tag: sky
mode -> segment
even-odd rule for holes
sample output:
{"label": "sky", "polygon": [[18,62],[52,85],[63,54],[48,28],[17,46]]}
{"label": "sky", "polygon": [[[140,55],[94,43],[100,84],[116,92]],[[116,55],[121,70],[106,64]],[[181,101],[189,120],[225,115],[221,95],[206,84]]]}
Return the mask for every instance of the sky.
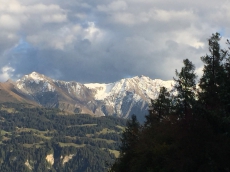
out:
{"label": "sky", "polygon": [[0,81],[3,82],[10,78],[15,80],[34,71],[56,79],[68,81],[75,81],[84,83],[95,82],[105,83],[114,82],[123,78],[144,75],[154,79],[171,80],[175,75],[175,69],[180,70],[183,64],[183,59],[189,58],[196,67],[197,74],[201,77],[203,64],[199,58],[209,53],[208,50],[207,41],[213,33],[219,32],[222,37],[221,43],[224,46],[226,40],[230,34],[230,0],[224,0],[151,0],[50,0],[0,0]]}

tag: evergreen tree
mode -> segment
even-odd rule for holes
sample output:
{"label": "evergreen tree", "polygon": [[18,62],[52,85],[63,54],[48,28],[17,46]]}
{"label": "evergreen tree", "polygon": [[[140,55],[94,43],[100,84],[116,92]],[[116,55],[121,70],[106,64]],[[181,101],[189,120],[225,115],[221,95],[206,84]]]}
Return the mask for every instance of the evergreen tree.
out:
{"label": "evergreen tree", "polygon": [[191,115],[191,110],[193,107],[195,103],[196,84],[196,80],[197,76],[195,73],[195,67],[192,63],[192,62],[187,59],[185,59],[186,60],[183,60],[184,66],[179,73],[177,70],[175,71],[177,78],[176,80],[174,77],[175,84],[174,88],[175,87],[177,94],[175,98],[176,113],[181,117],[183,118],[184,117],[190,113]]}
{"label": "evergreen tree", "polygon": [[211,38],[208,39],[209,46],[209,50],[210,54],[202,57],[201,58],[204,64],[203,75],[200,80],[199,86],[201,91],[198,93],[199,102],[202,106],[202,112],[204,116],[208,119],[212,126],[216,131],[221,132],[225,132],[224,130],[223,119],[226,115],[226,106],[229,102],[226,97],[228,88],[227,84],[226,86],[228,76],[227,72],[228,68],[227,63],[225,63],[227,52],[221,49],[219,42],[221,39],[219,32],[215,34],[212,34]]}
{"label": "evergreen tree", "polygon": [[210,55],[208,55],[201,57],[201,61],[202,60],[204,64],[203,75],[200,80],[199,87],[203,91],[199,92],[199,99],[201,103],[205,106],[205,109],[207,109],[211,111],[218,109],[220,109],[220,104],[221,96],[220,98],[221,87],[225,81],[224,80],[225,73],[223,63],[223,61],[226,56],[226,51],[221,50],[219,43],[219,42],[221,38],[219,33],[215,33],[217,34],[212,34],[211,38],[208,40],[209,44],[209,49]]}
{"label": "evergreen tree", "polygon": [[126,128],[122,135],[121,142],[122,140],[122,144],[120,148],[121,150],[121,156],[125,155],[126,154],[131,150],[132,146],[135,143],[133,142],[138,142],[138,135],[140,127],[140,125],[135,115],[132,115],[131,120],[127,121]]}
{"label": "evergreen tree", "polygon": [[159,94],[157,99],[151,100],[151,104],[149,108],[149,113],[146,117],[146,124],[148,125],[155,121],[155,120],[160,121],[167,118],[167,115],[169,115],[171,110],[171,99],[170,94],[165,87],[161,87],[160,90]]}
{"label": "evergreen tree", "polygon": [[139,137],[138,135],[140,130],[140,125],[135,115],[132,115],[131,120],[127,121],[126,127],[125,130],[122,135],[121,142],[122,142],[120,148],[120,155],[113,166],[112,165],[111,171],[120,172],[125,172],[130,171],[130,170],[132,166],[131,160],[135,155],[135,145],[138,143]]}
{"label": "evergreen tree", "polygon": [[230,47],[230,42],[228,39],[227,42],[228,47],[229,45],[228,49],[229,49],[228,51],[225,51],[223,52],[227,54],[225,63],[224,64],[225,75],[223,79],[223,83],[221,88],[222,92],[221,97],[223,105],[224,103],[225,109],[225,117],[229,117],[230,115],[230,53],[229,53]]}
{"label": "evergreen tree", "polygon": [[230,113],[230,53],[229,53],[230,47],[230,43],[228,39],[227,42],[228,47],[229,50],[222,50],[222,53],[225,54],[226,54],[226,56],[225,60],[223,64],[224,70],[224,74],[222,79],[222,83],[220,86],[219,90],[221,105],[221,118],[222,116],[221,123],[223,132],[228,133],[230,134],[230,128],[229,124],[230,120],[229,121]]}

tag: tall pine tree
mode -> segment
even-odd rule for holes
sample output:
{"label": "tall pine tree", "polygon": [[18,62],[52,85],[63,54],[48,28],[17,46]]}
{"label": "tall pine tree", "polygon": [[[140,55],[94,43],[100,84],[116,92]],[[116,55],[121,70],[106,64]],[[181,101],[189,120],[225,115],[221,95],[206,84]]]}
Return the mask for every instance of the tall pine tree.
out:
{"label": "tall pine tree", "polygon": [[209,44],[209,49],[210,55],[208,55],[201,57],[201,61],[202,60],[204,64],[203,75],[200,80],[199,86],[202,91],[199,94],[199,99],[201,103],[205,106],[205,109],[212,111],[220,108],[221,96],[220,98],[221,87],[225,81],[224,80],[225,71],[224,70],[223,61],[226,56],[226,52],[222,50],[221,49],[219,43],[219,42],[221,38],[219,33],[215,33],[217,34],[212,34],[211,38],[208,40]]}
{"label": "tall pine tree", "polygon": [[192,62],[187,59],[183,60],[184,65],[179,73],[177,70],[175,71],[176,75],[177,78],[174,78],[175,82],[175,86],[174,86],[177,92],[177,94],[175,97],[175,104],[176,112],[179,116],[181,118],[185,117],[186,115],[191,114],[191,110],[195,103],[196,82],[197,75],[195,73],[195,67],[192,63]]}
{"label": "tall pine tree", "polygon": [[221,50],[225,58],[223,65],[224,71],[224,73],[222,77],[222,84],[219,85],[220,104],[221,106],[220,105],[221,112],[220,110],[221,123],[220,123],[222,130],[226,135],[227,132],[229,136],[230,134],[230,127],[229,123],[230,119],[230,54],[229,52],[230,48],[230,44],[229,40],[227,40],[228,50]]}
{"label": "tall pine tree", "polygon": [[171,112],[171,98],[170,94],[165,87],[161,87],[160,90],[159,94],[157,99],[151,100],[151,104],[149,108],[149,113],[146,117],[146,124],[151,124],[155,121],[161,121],[162,119],[166,119],[167,117]]}
{"label": "tall pine tree", "polygon": [[112,167],[110,171],[124,172],[131,171],[130,169],[131,169],[133,165],[132,163],[132,159],[135,155],[135,144],[136,146],[139,140],[138,138],[139,138],[140,125],[135,115],[132,115],[131,119],[127,121],[126,127],[124,132],[122,134],[121,143],[122,141],[120,148],[120,153],[119,157],[116,161]]}
{"label": "tall pine tree", "polygon": [[223,97],[226,93],[226,82],[227,76],[226,71],[227,67],[225,62],[226,62],[225,58],[226,60],[227,51],[222,50],[219,43],[221,39],[220,35],[221,34],[217,33],[216,34],[212,34],[211,38],[208,39],[209,46],[209,50],[210,54],[207,55],[200,58],[204,62],[203,75],[200,80],[199,86],[201,91],[199,93],[199,102],[202,106],[203,110],[202,112],[205,117],[208,118],[209,121],[215,129],[215,130],[220,132],[224,132],[223,129],[222,122],[223,124],[223,117],[225,116],[226,106],[225,105],[229,102],[227,101],[225,102],[226,98]]}

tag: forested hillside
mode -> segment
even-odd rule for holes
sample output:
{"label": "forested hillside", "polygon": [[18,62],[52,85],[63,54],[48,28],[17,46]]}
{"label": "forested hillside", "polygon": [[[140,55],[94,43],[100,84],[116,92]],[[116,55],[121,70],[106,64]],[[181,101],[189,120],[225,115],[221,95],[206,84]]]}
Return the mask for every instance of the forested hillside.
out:
{"label": "forested hillside", "polygon": [[124,128],[126,121],[122,119],[110,117],[101,117],[95,118],[89,115],[85,114],[65,115],[65,113],[57,109],[38,108],[27,104],[18,104],[6,103],[0,105],[0,172],[27,172],[31,171],[36,172],[68,172],[72,171],[79,172],[107,171],[108,165],[112,163],[119,152],[118,151],[120,140],[120,135]]}
{"label": "forested hillside", "polygon": [[[147,172],[164,171],[174,172],[181,171],[185,172],[192,171],[230,171],[230,92],[230,55],[229,50],[221,49],[219,42],[221,38],[219,33],[215,33],[208,39],[209,49],[209,53],[201,58],[204,64],[203,74],[198,83],[198,88],[196,81],[195,67],[192,62],[187,59],[184,60],[184,65],[180,71],[176,71],[175,83],[173,92],[169,92],[166,88],[162,87],[159,95],[157,99],[152,101],[146,120],[144,125],[140,125],[135,116],[128,122],[125,130],[122,136],[122,143],[120,149],[120,155],[109,171],[116,172],[125,172],[129,171],[136,172],[146,171]],[[230,43],[227,39],[227,44],[230,48]]]}

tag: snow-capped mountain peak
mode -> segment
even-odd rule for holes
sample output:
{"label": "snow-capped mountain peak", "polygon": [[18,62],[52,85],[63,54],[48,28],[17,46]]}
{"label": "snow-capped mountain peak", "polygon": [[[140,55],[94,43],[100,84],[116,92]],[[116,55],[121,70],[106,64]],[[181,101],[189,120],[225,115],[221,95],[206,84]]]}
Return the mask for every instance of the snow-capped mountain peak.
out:
{"label": "snow-capped mountain peak", "polygon": [[90,89],[94,89],[96,92],[95,98],[99,100],[103,100],[108,97],[112,95],[117,94],[128,91],[133,93],[138,92],[142,94],[147,98],[155,99],[158,94],[160,87],[164,86],[168,89],[172,89],[174,82],[173,80],[165,81],[158,79],[153,80],[148,77],[142,75],[140,76],[136,76],[132,78],[120,79],[122,80],[112,83],[104,84],[94,83],[83,84]]}
{"label": "snow-capped mountain peak", "polygon": [[23,76],[22,78],[16,81],[15,86],[17,89],[31,97],[36,102],[43,106],[50,107],[57,107],[63,110],[66,110],[74,112],[79,112],[79,108],[83,112],[99,116],[106,115],[116,115],[121,117],[128,118],[131,114],[135,114],[141,118],[145,118],[142,116],[146,115],[150,100],[150,99],[154,99],[158,96],[160,88],[163,86],[171,90],[173,86],[173,81],[165,81],[158,79],[153,80],[150,78],[142,75],[129,78],[125,78],[120,80],[113,83],[93,83],[81,84],[81,83],[72,81],[70,82],[55,80],[52,79],[36,72],[32,72],[31,74]]}
{"label": "snow-capped mountain peak", "polygon": [[33,80],[34,80],[35,83],[36,81],[37,85],[40,81],[49,80],[51,79],[49,78],[44,75],[40,74],[36,72],[32,72],[32,73],[28,75],[24,75],[26,76],[24,77],[28,79],[29,78]]}

